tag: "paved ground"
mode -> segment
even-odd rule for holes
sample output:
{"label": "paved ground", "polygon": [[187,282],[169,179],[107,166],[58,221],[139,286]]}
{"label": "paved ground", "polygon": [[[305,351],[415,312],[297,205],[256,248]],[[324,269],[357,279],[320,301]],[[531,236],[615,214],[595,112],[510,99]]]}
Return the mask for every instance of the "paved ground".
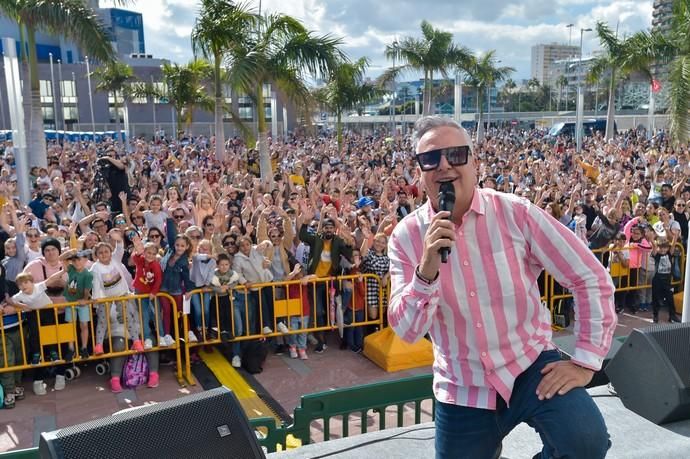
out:
{"label": "paved ground", "polygon": [[[110,415],[115,412],[129,407],[176,398],[202,390],[200,385],[181,388],[172,374],[172,367],[161,367],[161,386],[156,389],[141,388],[135,391],[130,390],[118,395],[110,393],[107,379],[96,375],[92,365],[78,380],[68,383],[67,390],[60,392],[50,391],[46,396],[36,397],[31,393],[30,382],[26,382],[27,398],[17,404],[14,410],[0,410],[0,451],[30,447],[36,445],[41,431],[47,431]],[[427,373],[431,371],[430,366],[388,374],[361,355],[339,350],[336,335],[329,336],[329,349],[320,355],[310,351],[308,361],[294,360],[286,356],[270,356],[264,367],[263,373],[256,375],[256,379],[285,411],[290,414],[299,403],[300,396],[304,394]],[[651,323],[651,313],[642,313],[637,316],[621,314],[615,336],[628,335],[633,328],[646,326]],[[370,412],[367,421],[371,431],[378,425],[378,415]],[[350,423],[352,433],[358,432],[362,420],[352,416]],[[313,427],[313,438],[318,440],[324,427],[316,422]],[[555,337],[572,334],[572,328],[555,333]],[[332,432],[339,432],[338,420],[332,420],[331,425]],[[425,407],[422,421],[430,419],[429,407]],[[395,420],[393,411],[386,414],[387,419]]]}

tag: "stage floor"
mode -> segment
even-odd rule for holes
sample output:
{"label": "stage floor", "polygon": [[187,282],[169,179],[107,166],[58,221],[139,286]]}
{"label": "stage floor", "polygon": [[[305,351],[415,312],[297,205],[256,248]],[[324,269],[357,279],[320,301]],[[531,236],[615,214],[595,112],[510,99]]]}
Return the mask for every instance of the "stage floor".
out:
{"label": "stage floor", "polygon": [[[610,459],[678,459],[690,457],[690,420],[659,426],[654,424],[626,409],[618,398],[610,395],[606,387],[598,387],[589,390],[603,414],[611,437],[612,445],[607,456]],[[434,427],[432,422],[402,428],[390,429],[327,442],[308,445],[294,450],[267,455],[271,459],[313,459],[320,458],[357,459],[364,457],[382,457],[388,459],[434,459]],[[531,459],[542,447],[538,434],[526,424],[521,424],[503,441],[502,459]]]}

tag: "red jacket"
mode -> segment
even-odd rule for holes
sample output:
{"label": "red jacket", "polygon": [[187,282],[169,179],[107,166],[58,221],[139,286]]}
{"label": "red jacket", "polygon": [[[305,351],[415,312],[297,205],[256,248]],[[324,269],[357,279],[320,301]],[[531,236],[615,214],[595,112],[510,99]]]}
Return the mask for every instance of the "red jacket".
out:
{"label": "red jacket", "polygon": [[160,264],[158,260],[151,262],[147,262],[144,256],[139,254],[133,254],[132,258],[136,267],[135,276],[133,284],[136,294],[157,294],[160,290],[163,276]]}

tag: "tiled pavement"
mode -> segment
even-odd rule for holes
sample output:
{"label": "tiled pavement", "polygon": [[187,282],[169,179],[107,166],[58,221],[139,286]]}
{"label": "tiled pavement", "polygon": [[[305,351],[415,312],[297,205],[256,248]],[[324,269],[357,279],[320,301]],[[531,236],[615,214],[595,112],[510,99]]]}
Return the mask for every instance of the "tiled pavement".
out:
{"label": "tiled pavement", "polygon": [[[202,390],[199,385],[180,388],[172,372],[172,367],[161,367],[161,383],[158,389],[142,388],[117,395],[110,393],[107,379],[96,375],[92,365],[79,379],[69,383],[65,391],[57,392],[50,389],[46,396],[38,397],[32,394],[29,380],[25,385],[28,396],[11,410],[0,410],[0,451],[30,447],[37,444],[40,432],[71,425],[106,416],[129,407],[176,398]],[[269,357],[262,373],[255,376],[258,381],[290,415],[299,403],[300,395],[326,390],[400,378],[430,372],[430,366],[393,373],[387,373],[361,355],[338,349],[337,339],[334,334],[329,337],[329,349],[322,354],[309,353],[309,361],[292,360],[286,355]],[[651,323],[651,313],[643,313],[633,316],[626,313],[620,315],[616,336],[627,335],[633,328],[646,326]],[[375,430],[378,423],[378,416],[371,413],[367,420],[369,430]],[[361,420],[354,416],[350,420],[351,433],[359,432]],[[315,422],[312,431],[314,441],[321,438],[322,426]],[[430,420],[430,406],[424,404],[422,421]],[[340,432],[339,420],[331,420],[331,432]],[[555,333],[555,337],[572,334],[572,328]],[[385,417],[392,423],[395,419],[395,412],[389,411]]]}

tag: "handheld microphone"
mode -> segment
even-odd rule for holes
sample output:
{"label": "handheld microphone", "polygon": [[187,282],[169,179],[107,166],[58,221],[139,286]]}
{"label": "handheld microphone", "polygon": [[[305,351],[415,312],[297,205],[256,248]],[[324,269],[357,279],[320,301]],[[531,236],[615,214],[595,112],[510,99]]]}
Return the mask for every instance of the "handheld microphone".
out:
{"label": "handheld microphone", "polygon": [[[439,199],[439,210],[451,212],[449,219],[452,219],[452,214],[455,202],[455,190],[452,182],[443,182],[440,187],[438,201]],[[448,256],[450,252],[450,248],[444,247],[439,250],[442,263],[447,263]]]}

